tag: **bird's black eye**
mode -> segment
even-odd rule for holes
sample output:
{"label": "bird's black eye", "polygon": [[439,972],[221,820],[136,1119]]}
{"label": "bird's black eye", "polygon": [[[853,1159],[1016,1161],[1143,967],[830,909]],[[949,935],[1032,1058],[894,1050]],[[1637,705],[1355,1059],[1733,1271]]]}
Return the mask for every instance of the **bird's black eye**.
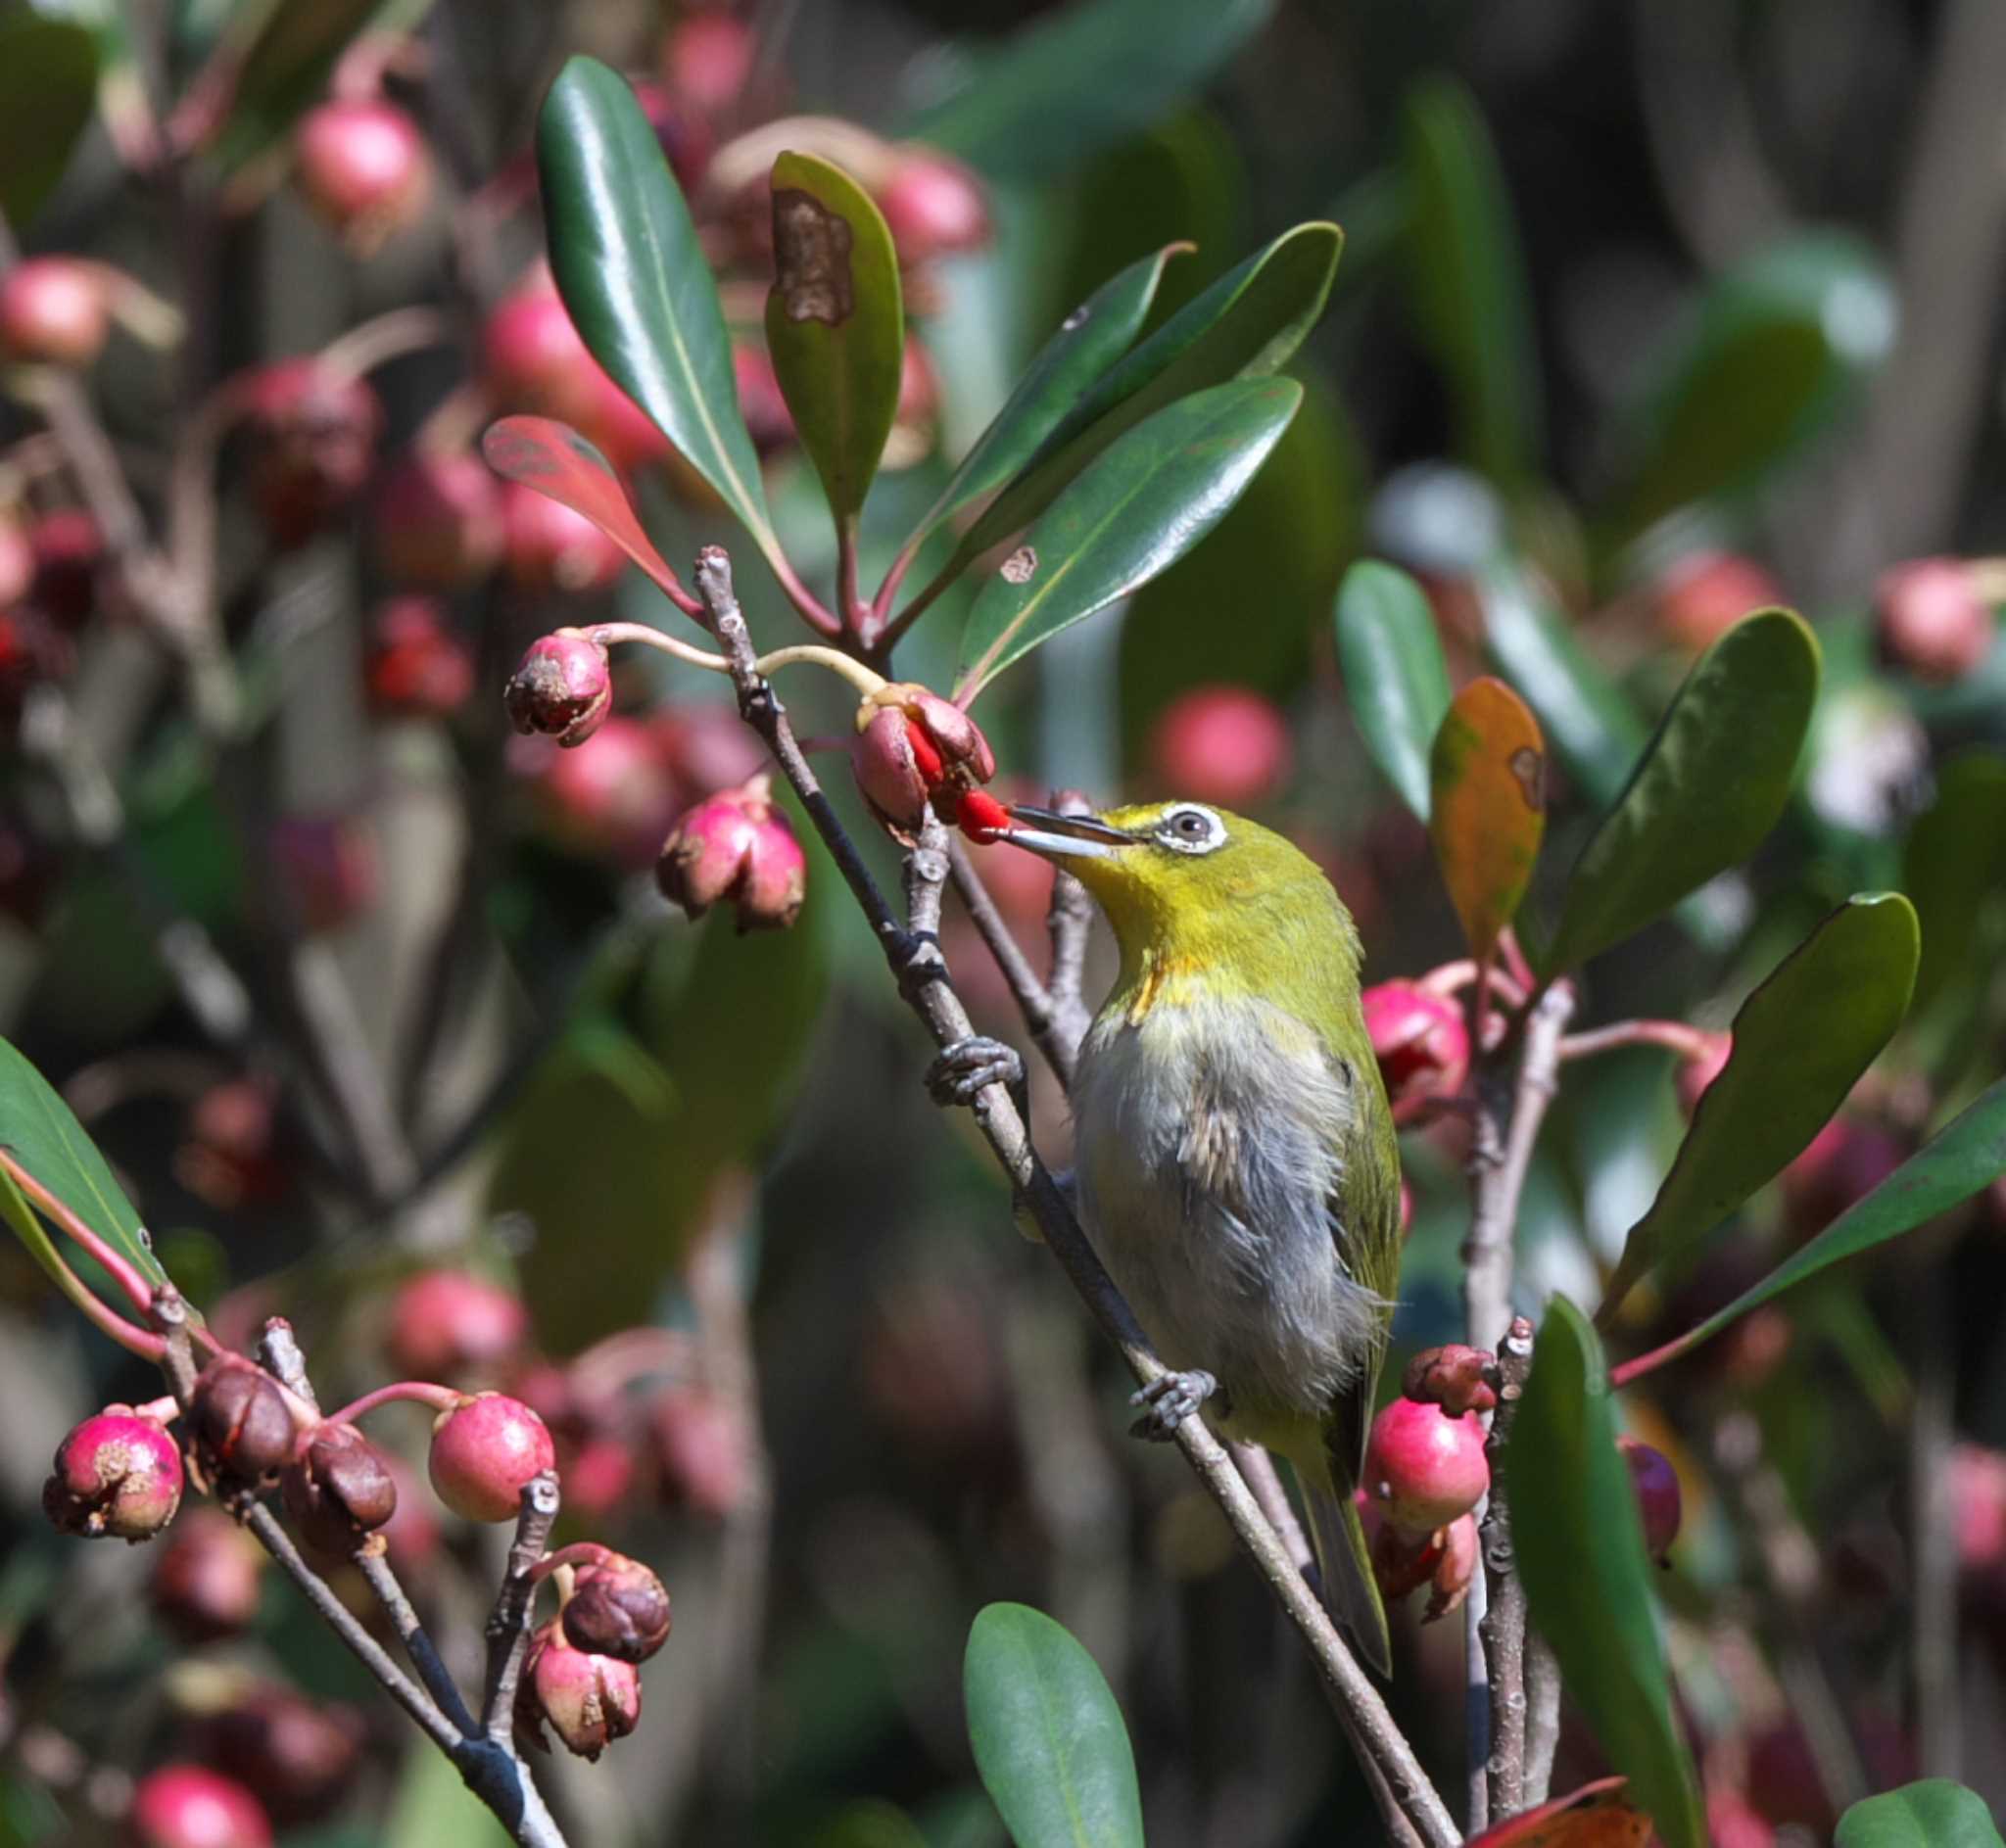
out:
{"label": "bird's black eye", "polygon": [[1205,854],[1223,844],[1226,831],[1219,818],[1209,809],[1191,806],[1172,809],[1158,824],[1155,836],[1160,843],[1180,853]]}
{"label": "bird's black eye", "polygon": [[1176,812],[1170,819],[1170,826],[1181,838],[1194,841],[1205,839],[1211,830],[1208,818],[1193,809]]}

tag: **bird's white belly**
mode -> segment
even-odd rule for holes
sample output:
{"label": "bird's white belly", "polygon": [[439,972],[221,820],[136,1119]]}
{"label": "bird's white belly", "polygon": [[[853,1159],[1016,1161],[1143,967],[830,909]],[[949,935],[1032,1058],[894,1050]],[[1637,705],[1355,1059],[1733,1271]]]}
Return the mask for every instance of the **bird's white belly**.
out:
{"label": "bird's white belly", "polygon": [[1168,1365],[1212,1371],[1247,1421],[1320,1411],[1354,1376],[1375,1329],[1380,1301],[1346,1274],[1328,1203],[1338,1196],[1341,1151],[1354,1107],[1349,1090],[1301,1023],[1259,1001],[1156,1007],[1137,1024],[1121,1018],[1098,1023],[1084,1046],[1075,1096],[1077,1178],[1083,1224]]}

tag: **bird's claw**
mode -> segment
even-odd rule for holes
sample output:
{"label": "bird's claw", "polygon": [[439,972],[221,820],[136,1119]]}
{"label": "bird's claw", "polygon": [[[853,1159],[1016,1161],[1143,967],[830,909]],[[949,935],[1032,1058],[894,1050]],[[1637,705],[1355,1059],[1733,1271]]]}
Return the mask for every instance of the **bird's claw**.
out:
{"label": "bird's claw", "polygon": [[1130,1403],[1147,1407],[1130,1428],[1130,1435],[1152,1442],[1170,1442],[1184,1419],[1197,1414],[1208,1399],[1219,1390],[1215,1376],[1199,1369],[1167,1372],[1131,1395]]}
{"label": "bird's claw", "polygon": [[942,1050],[927,1068],[926,1083],[931,1098],[942,1108],[973,1106],[979,1093],[992,1083],[1006,1084],[1023,1111],[1027,1077],[1024,1061],[1017,1051],[1005,1043],[987,1036],[970,1035]]}

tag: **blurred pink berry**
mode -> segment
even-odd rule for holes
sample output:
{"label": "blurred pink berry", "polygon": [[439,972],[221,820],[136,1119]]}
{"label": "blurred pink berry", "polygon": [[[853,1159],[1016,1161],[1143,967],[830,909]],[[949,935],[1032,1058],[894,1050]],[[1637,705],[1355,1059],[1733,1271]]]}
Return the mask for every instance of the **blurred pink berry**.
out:
{"label": "blurred pink berry", "polygon": [[1786,1210],[1792,1230],[1802,1239],[1815,1234],[1887,1179],[1905,1161],[1908,1151],[1902,1139],[1887,1128],[1856,1116],[1835,1116],[1784,1170],[1781,1181]]}
{"label": "blurred pink berry", "polygon": [[549,836],[569,850],[638,870],[654,862],[678,806],[674,783],[647,724],[614,714],[602,721],[588,749],[560,750],[542,740],[522,740],[510,759],[530,779],[535,807]]}
{"label": "blurred pink berry", "polygon": [[1469,1041],[1463,1013],[1456,1001],[1407,980],[1394,980],[1368,987],[1361,997],[1365,1023],[1389,1097],[1397,1110],[1430,1098],[1454,1096],[1461,1090],[1469,1066]]}
{"label": "blurred pink berry", "polygon": [[1682,1497],[1678,1476],[1668,1458],[1653,1446],[1624,1435],[1617,1442],[1633,1480],[1648,1554],[1660,1565],[1666,1564],[1669,1547],[1677,1537],[1682,1522]]}
{"label": "blurred pink berry", "polygon": [[915,146],[904,149],[895,167],[877,192],[877,203],[891,233],[901,264],[919,263],[940,256],[980,249],[990,240],[991,228],[983,187],[970,168],[935,150]]}
{"label": "blurred pink berry", "polygon": [[450,718],[464,705],[474,689],[474,658],[466,641],[454,630],[442,603],[430,596],[407,594],[391,597],[370,613],[364,682],[371,705],[378,713],[406,717]]}
{"label": "blurred pink berry", "polygon": [[161,1621],[181,1641],[196,1643],[216,1640],[242,1633],[258,1615],[265,1554],[254,1538],[218,1507],[195,1505],[179,1517],[157,1556],[149,1587],[150,1600]]}
{"label": "blurred pink berry", "polygon": [[73,1428],[59,1446],[41,1497],[46,1515],[62,1531],[84,1538],[114,1537],[132,1542],[150,1540],[172,1521],[180,1501],[183,1480],[182,1460],[174,1440],[161,1423],[124,1405],[112,1405]]}
{"label": "blurred pink berry", "polygon": [[732,351],[734,373],[741,412],[756,450],[763,457],[793,443],[797,432],[766,347],[743,339],[734,343]]}
{"label": "blurred pink berry", "polygon": [[274,542],[282,547],[296,546],[322,530],[360,496],[373,467],[384,419],[380,403],[367,381],[310,357],[282,360],[260,368],[243,380],[247,453],[244,482]]}
{"label": "blurred pink berry", "polygon": [[507,481],[501,489],[504,539],[503,561],[510,580],[524,590],[540,592],[582,593],[602,590],[615,583],[627,562],[626,555],[596,524],[562,503],[520,484]]}
{"label": "blurred pink berry", "polygon": [[1285,718],[1272,702],[1246,688],[1211,685],[1187,691],[1164,710],[1152,730],[1148,757],[1165,785],[1181,795],[1233,807],[1254,807],[1277,793],[1290,776],[1294,747]]}
{"label": "blurred pink berry", "polygon": [[1440,1406],[1402,1398],[1390,1401],[1373,1420],[1364,1463],[1363,1484],[1367,1496],[1379,1505],[1389,1525],[1409,1536],[1427,1534],[1469,1512],[1488,1492],[1490,1480],[1483,1428],[1474,1414],[1451,1417]]}
{"label": "blurred pink berry", "polygon": [[56,624],[71,631],[78,627],[94,612],[98,599],[98,573],[107,553],[101,529],[92,515],[80,508],[59,508],[42,515],[35,521],[29,536],[35,558],[35,573],[30,594],[34,603]]}
{"label": "blurred pink berry", "polygon": [[529,1312],[514,1292],[468,1271],[436,1268],[413,1276],[400,1286],[393,1302],[386,1344],[392,1361],[402,1373],[424,1379],[457,1384],[469,1372],[491,1373],[513,1356],[529,1333]]}
{"label": "blurred pink berry", "polygon": [[1655,621],[1668,640],[1693,654],[1702,651],[1730,628],[1755,610],[1784,604],[1789,601],[1777,580],[1763,567],[1743,554],[1702,550],[1675,560],[1663,573],[1654,588]]}
{"label": "blurred pink berry", "polygon": [[302,118],[295,135],[296,174],[303,196],[322,219],[365,254],[423,214],[431,190],[431,161],[421,133],[409,115],[377,99],[338,99],[318,106]]}
{"label": "blurred pink berry", "polygon": [[1963,679],[1988,655],[1996,638],[1997,626],[1990,603],[1982,595],[1969,562],[1955,557],[1934,557],[1905,562],[1884,573],[1875,590],[1876,643],[1883,660],[1926,683],[1943,685]]}
{"label": "blurred pink berry", "polygon": [[24,524],[10,512],[0,513],[0,607],[8,607],[23,600],[28,593],[33,582],[36,566],[34,547]]}
{"label": "blurred pink berry", "polygon": [[484,462],[469,452],[411,453],[390,469],[376,495],[372,512],[372,535],[378,562],[390,578],[417,588],[444,591],[460,589],[484,577],[499,562],[504,546],[499,483]]}
{"label": "blurred pink berry", "polygon": [[1965,1572],[1997,1573],[2006,1567],[2006,1453],[1966,1443],[1955,1445],[1950,1456],[1950,1476],[1959,1561]]}
{"label": "blurred pink berry", "polygon": [[786,819],[773,805],[770,776],[761,772],[737,789],[718,793],[685,813],[670,830],[657,862],[656,878],[663,895],[694,919],[722,899],[734,904],[739,928],[787,927],[796,920],[805,896],[806,859]]}
{"label": "blurred pink berry", "polygon": [[374,826],[364,813],[340,813],[284,815],[274,824],[269,838],[269,851],[283,895],[301,928],[310,934],[335,930],[351,923],[374,905],[381,887],[381,868]]}
{"label": "blurred pink berry", "polygon": [[650,1425],[666,1500],[716,1520],[740,1509],[752,1481],[751,1438],[741,1417],[712,1395],[677,1388],[661,1395],[651,1410]]}
{"label": "blurred pink berry", "polygon": [[245,1687],[229,1705],[211,1716],[199,1731],[208,1758],[249,1789],[274,1823],[284,1827],[320,1820],[340,1802],[358,1766],[368,1728],[359,1711],[342,1703],[312,1700],[283,1685],[257,1682]]}
{"label": "blurred pink berry", "polygon": [[607,1744],[632,1732],[639,1722],[643,1689],[635,1665],[580,1650],[568,1644],[559,1623],[552,1621],[540,1628],[532,1638],[521,1681],[516,1713],[517,1731],[543,1750],[549,1749],[541,1728],[547,1723],[570,1752],[595,1761]]}
{"label": "blurred pink berry", "polygon": [[[757,735],[727,704],[685,702],[658,707],[648,721],[662,756],[683,794],[693,800],[748,781],[769,759]],[[1019,852],[1014,858],[1027,861],[1032,857]]]}
{"label": "blurred pink berry", "polygon": [[253,1794],[242,1784],[197,1764],[170,1764],[144,1776],[134,1788],[128,1823],[133,1848],[270,1848],[273,1833],[267,1816]]}
{"label": "blurred pink berry", "polygon": [[709,9],[687,12],[665,34],[662,56],[663,74],[670,87],[696,109],[712,116],[727,111],[738,101],[751,73],[757,52],[757,39],[750,25],[727,11]]}
{"label": "blurred pink berry", "polygon": [[517,732],[554,736],[563,746],[575,746],[590,738],[601,728],[611,709],[612,689],[609,655],[603,644],[576,629],[562,629],[532,643],[504,689],[504,704]]}
{"label": "blurred pink berry", "polygon": [[109,330],[109,311],[105,284],[95,267],[69,257],[30,258],[15,264],[0,283],[0,345],[12,358],[25,362],[80,367],[89,365],[103,349]]}
{"label": "blurred pink berry", "polygon": [[491,1522],[512,1521],[519,1514],[521,1492],[536,1476],[554,1467],[554,1449],[549,1430],[535,1412],[518,1400],[496,1393],[482,1393],[442,1413],[434,1425],[428,1467],[434,1488],[446,1505],[468,1520]]}

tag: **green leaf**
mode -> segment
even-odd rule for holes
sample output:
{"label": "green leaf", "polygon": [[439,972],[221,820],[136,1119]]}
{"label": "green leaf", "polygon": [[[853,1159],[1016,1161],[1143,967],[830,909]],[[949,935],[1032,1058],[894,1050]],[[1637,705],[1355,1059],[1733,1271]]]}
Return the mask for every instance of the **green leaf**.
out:
{"label": "green leaf", "polygon": [[1419,585],[1400,568],[1372,559],[1353,564],[1340,586],[1335,612],[1336,638],[1347,694],[1369,755],[1409,809],[1425,823],[1430,811],[1430,753],[1450,705],[1450,683],[1431,605]]}
{"label": "green leaf", "polygon": [[1632,458],[1619,503],[1618,529],[1632,534],[1677,508],[1701,498],[1736,495],[1759,485],[1855,399],[1891,343],[1896,313],[1890,284],[1880,261],[1859,242],[1842,234],[1812,234],[1763,249],[1711,281],[1687,320],[1648,368],[1655,382],[1641,403],[1623,447]]}
{"label": "green leaf", "polygon": [[1728,631],[1698,659],[1661,720],[1619,799],[1589,841],[1572,872],[1545,967],[1573,968],[1636,932],[1710,878],[1750,855],[1784,811],[1817,693],[1820,650],[1807,625],[1791,611],[1756,612]]}
{"label": "green leaf", "polygon": [[972,1626],[964,1663],[964,1689],[971,1742],[979,1774],[1018,1848],[1143,1848],[1140,1800],[1131,1747],[1120,1708],[1093,1659],[1064,1627],[1036,1610],[1018,1604],[994,1602],[980,1611]]}
{"label": "green leaf", "polygon": [[1404,113],[1404,171],[1408,210],[1409,269],[1420,330],[1454,396],[1462,451],[1474,465],[1500,484],[1512,485],[1527,477],[1541,449],[1539,368],[1525,270],[1509,201],[1491,140],[1474,100],[1458,81],[1434,78],[1410,94]]}
{"label": "green leaf", "polygon": [[1585,652],[1562,616],[1552,606],[1527,571],[1502,563],[1481,580],[1486,653],[1492,664],[1521,693],[1540,720],[1556,758],[1589,794],[1600,802],[1611,802],[1622,788],[1648,734],[1636,711],[1605,671]]}
{"label": "green leaf", "polygon": [[1118,441],[1058,498],[976,599],[962,640],[956,698],[966,704],[1005,668],[1058,632],[1135,590],[1191,548],[1232,505],[1282,435],[1302,399],[1302,387],[1289,380],[1252,380],[1217,387],[1174,403]]}
{"label": "green leaf", "polygon": [[1917,1153],[1755,1286],[1674,1341],[1619,1370],[1619,1384],[1690,1351],[1743,1315],[1824,1269],[1912,1230],[1978,1194],[2006,1170],[2006,1078],[1995,1082]]}
{"label": "green leaf", "polygon": [[1603,1326],[1629,1288],[1657,1263],[1679,1259],[1807,1147],[1896,1029],[1907,1009],[1920,952],[1915,909],[1898,893],[1856,896],[1832,914],[1749,996],[1734,1019],[1729,1061],[1698,1100],[1688,1134],[1650,1209],[1632,1228],[1598,1315]]}
{"label": "green leaf", "polygon": [[683,195],[663,156],[658,138],[625,80],[594,58],[573,56],[551,85],[538,120],[538,160],[552,269],[567,309],[592,355],[649,417],[771,556],[777,549],[756,456],[739,406],[731,350],[716,287]]}
{"label": "green leaf", "polygon": [[1440,870],[1474,958],[1484,963],[1512,919],[1534,870],[1545,823],[1546,751],[1537,722],[1522,700],[1500,680],[1479,676],[1454,697],[1435,737],[1430,755],[1429,834]]}
{"label": "green leaf", "polygon": [[891,236],[875,202],[846,172],[813,154],[783,152],[772,167],[773,220],[777,272],[765,310],[766,335],[777,377],[802,442],[820,477],[838,530],[851,527],[862,507],[895,417],[904,354],[904,317],[897,259]]}
{"label": "green leaf", "polygon": [[96,105],[99,58],[96,34],[77,22],[40,18],[24,10],[0,16],[0,118],[7,123],[7,143],[0,160],[0,213],[17,231],[24,228],[63,175],[75,145],[90,122]]}
{"label": "green leaf", "polygon": [[952,91],[901,123],[901,133],[952,152],[997,177],[1041,178],[1059,173],[1100,149],[1144,128],[1199,88],[1272,15],[1274,0],[1089,0],[1049,15],[995,48],[960,59]]}
{"label": "green leaf", "polygon": [[[17,1048],[0,1038],[0,1140],[21,1166],[154,1285],[169,1281],[155,1256],[137,1214],[102,1155],[63,1099]],[[6,1185],[8,1217],[46,1268],[47,1256],[19,1216],[28,1206],[10,1181]],[[79,1254],[71,1250],[62,1255],[72,1262]]]}
{"label": "green leaf", "polygon": [[1978,1793],[1948,1778],[1928,1778],[1853,1803],[1839,1820],[1835,1836],[1835,1848],[2001,1848],[2001,1836],[1986,1804]]}
{"label": "green leaf", "polygon": [[1506,1451],[1504,1485],[1532,1624],[1555,1651],[1565,1685],[1614,1770],[1630,1779],[1624,1796],[1651,1816],[1668,1848],[1704,1848],[1706,1839],[1693,1766],[1675,1718],[1648,1558],[1629,1469],[1620,1453],[1604,1358],[1594,1330],[1573,1303],[1558,1295],[1550,1301]]}
{"label": "green leaf", "polygon": [[1912,827],[1905,846],[1902,883],[1923,921],[1923,952],[1913,1004],[1918,1015],[1950,981],[1970,969],[1980,917],[1985,903],[2006,889],[2006,757],[1975,750],[1950,761],[1938,775],[1935,799]]}

